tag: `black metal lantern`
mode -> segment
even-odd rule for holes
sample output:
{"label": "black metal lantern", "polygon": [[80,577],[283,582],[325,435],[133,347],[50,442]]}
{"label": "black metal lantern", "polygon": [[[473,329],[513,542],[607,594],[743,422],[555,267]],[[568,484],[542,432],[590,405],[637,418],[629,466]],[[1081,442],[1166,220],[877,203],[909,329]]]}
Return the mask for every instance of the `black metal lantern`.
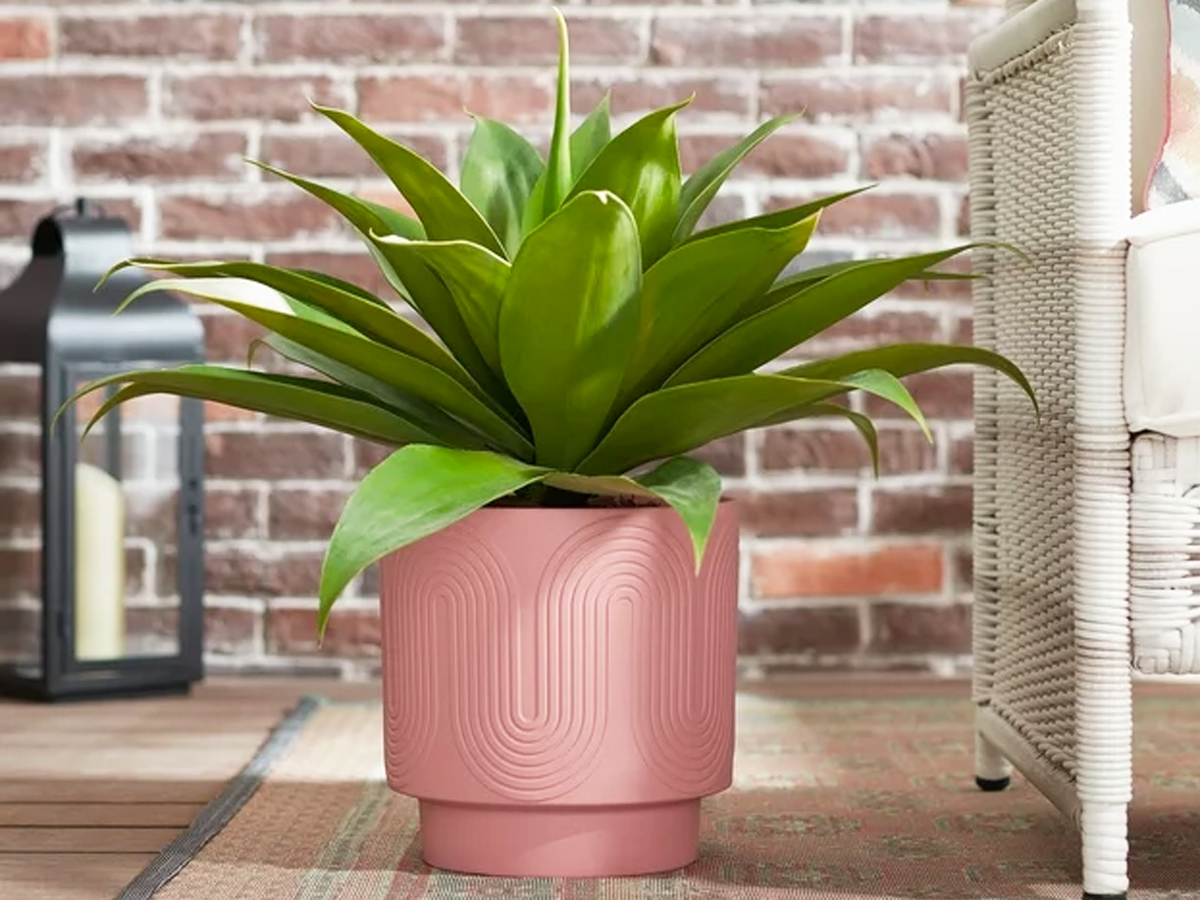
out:
{"label": "black metal lantern", "polygon": [[115,317],[117,304],[146,280],[137,270],[123,270],[95,291],[102,273],[132,253],[128,227],[79,201],[75,208],[49,216],[35,226],[30,264],[0,296],[0,391],[39,397],[36,410],[28,403],[29,422],[12,415],[0,427],[0,693],[46,700],[185,691],[202,676],[203,610],[203,410],[200,401],[159,395],[140,397],[106,414],[85,438],[83,428],[114,388],[101,390],[69,408],[52,424],[62,404],[84,385],[100,377],[133,368],[179,365],[203,359],[203,327],[187,305],[164,293],[152,293]]}

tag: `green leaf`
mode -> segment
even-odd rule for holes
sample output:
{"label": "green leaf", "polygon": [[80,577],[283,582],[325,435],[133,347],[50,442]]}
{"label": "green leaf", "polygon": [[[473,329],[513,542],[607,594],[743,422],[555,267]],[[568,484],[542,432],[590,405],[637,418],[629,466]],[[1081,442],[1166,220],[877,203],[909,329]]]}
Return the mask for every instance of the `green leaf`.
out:
{"label": "green leaf", "polygon": [[415,445],[398,450],[370,472],[351,495],[329,542],[321,575],[319,625],[322,634],[333,604],[352,579],[366,567],[386,555],[445,528],[494,501],[541,479],[547,472],[497,454]]}
{"label": "green leaf", "polygon": [[635,480],[666,501],[681,517],[692,541],[695,558],[696,572],[700,570],[708,540],[715,521],[722,488],[721,478],[711,465],[685,457],[675,457]]}
{"label": "green leaf", "polygon": [[[741,318],[746,318],[754,314],[793,297],[818,282],[857,266],[863,261],[859,259],[849,259],[813,267],[780,280],[773,285],[770,291],[745,306],[741,313]],[[927,270],[912,277],[907,281],[946,281],[977,280],[980,276],[973,274]]]}
{"label": "green leaf", "polygon": [[410,149],[381,135],[347,112],[312,104],[315,110],[325,116],[350,136],[375,162],[413,208],[431,240],[469,240],[503,256],[505,250],[488,223],[472,205],[437,168]]}
{"label": "green leaf", "polygon": [[819,198],[815,200],[766,214],[719,225],[694,234],[689,240],[698,240],[746,228],[778,229],[806,219],[829,207],[870,189],[869,186]]}
{"label": "green leaf", "polygon": [[799,118],[797,114],[776,117],[765,123],[745,138],[719,154],[698,170],[684,183],[681,194],[679,219],[675,227],[673,238],[674,243],[680,243],[688,237],[728,177],[748,154],[779,129]]}
{"label": "green leaf", "polygon": [[638,340],[623,384],[622,401],[629,401],[661,386],[670,375],[702,347],[736,322],[744,306],[768,290],[782,269],[806,246],[816,224],[816,216],[776,231],[748,229],[685,244],[671,251],[644,275]]}
{"label": "green leaf", "polygon": [[600,152],[575,185],[572,196],[591,191],[611,191],[621,198],[633,213],[641,237],[643,262],[647,268],[669,251],[678,214],[681,186],[681,176],[675,120],[676,113],[693,101],[688,101],[651,113],[612,139]]}
{"label": "green leaf", "polygon": [[611,93],[606,93],[596,107],[574,132],[571,138],[572,181],[577,181],[596,158],[604,147],[611,141]]}
{"label": "green leaf", "polygon": [[510,266],[505,260],[477,245],[463,241],[441,242],[415,242],[398,239],[379,238],[377,243],[382,253],[395,265],[401,256],[414,256],[431,268],[445,285],[476,348],[493,373],[499,374],[501,370],[498,343],[499,319],[501,305],[510,275]]}
{"label": "green leaf", "polygon": [[235,279],[200,279],[182,280],[162,279],[141,286],[124,301],[122,308],[146,293],[154,291],[173,291],[211,301],[240,314],[281,336],[389,384],[454,416],[487,436],[498,447],[519,457],[530,456],[533,448],[518,427],[497,410],[438,369],[423,361],[362,338],[294,316],[277,293],[257,283]]}
{"label": "green leaf", "polygon": [[555,7],[554,12],[559,34],[559,57],[555,123],[546,166],[546,178],[543,201],[543,215],[546,219],[560,208],[566,200],[572,184],[572,172],[570,126],[570,79],[569,38],[567,24],[561,12]]}
{"label": "green leaf", "polygon": [[746,373],[772,360],[851,315],[919,273],[973,246],[965,245],[944,251],[894,259],[867,260],[822,280],[788,299],[742,321],[698,352],[674,373],[666,383],[670,386]]}
{"label": "green leaf", "polygon": [[1031,384],[1021,370],[1011,361],[987,349],[971,346],[907,343],[880,347],[807,363],[787,369],[780,374],[808,378],[838,378],[867,369],[879,369],[900,377],[958,364],[981,365],[997,371],[1009,377],[1025,392],[1037,410],[1038,402]]}
{"label": "green leaf", "polygon": [[[606,95],[600,103],[572,135],[571,140],[572,183],[577,182],[587,168],[611,138],[610,107],[610,96]],[[547,172],[543,172],[533,189],[523,217],[523,234],[527,235],[542,223],[547,216],[545,198]]]}
{"label": "green leaf", "polygon": [[735,377],[671,387],[643,396],[625,411],[591,454],[577,467],[577,471],[586,474],[618,474],[648,462],[686,453],[721,437],[759,426],[786,413],[793,418],[806,408],[852,390],[872,387],[848,381],[802,380],[776,375],[744,375]]}
{"label": "green leaf", "polygon": [[636,223],[628,208],[613,194],[587,192],[576,197],[527,238],[514,264],[500,311],[499,344],[504,376],[531,423],[539,463],[569,471],[591,450],[602,431],[618,390],[636,337],[641,270]]}
{"label": "green leaf", "polygon": [[456,359],[491,397],[508,408],[511,399],[507,388],[493,371],[478,349],[449,289],[428,265],[414,254],[394,254],[390,257],[384,254],[383,249],[368,236],[369,248],[385,274],[391,273],[398,291],[430,326]]}
{"label": "green leaf", "polygon": [[516,255],[522,238],[522,218],[534,186],[545,171],[545,165],[536,149],[522,136],[504,123],[477,116],[474,131],[463,159],[461,179],[462,193],[483,215],[503,244],[509,258]]}
{"label": "green leaf", "polygon": [[377,378],[365,374],[354,367],[312,350],[294,341],[273,333],[260,341],[285,358],[308,367],[345,386],[356,390],[395,411],[433,437],[431,442],[466,449],[489,449],[489,444],[486,438],[427,402],[419,399]]}
{"label": "green leaf", "polygon": [[675,457],[636,479],[620,476],[590,476],[557,472],[545,477],[544,482],[550,486],[579,493],[606,496],[636,496],[665,502],[678,513],[691,538],[697,573],[701,567],[706,547],[716,516],[722,488],[720,475],[708,464],[685,457]]}
{"label": "green leaf", "polygon": [[416,239],[423,239],[425,235],[423,226],[416,220],[388,207],[334,190],[319,183],[287,172],[261,161],[247,160],[253,165],[290,182],[328,205],[339,213],[361,234],[365,237],[372,231],[379,234],[393,234]]}
{"label": "green leaf", "polygon": [[373,441],[394,445],[413,443],[437,443],[437,439],[400,415],[382,408],[361,392],[318,380],[207,365],[189,365],[171,369],[125,372],[91,382],[64,404],[63,409],[85,395],[112,384],[126,384],[93,417],[89,428],[120,403],[147,394],[162,393],[209,400],[249,410],[314,424]]}
{"label": "green leaf", "polygon": [[252,262],[215,262],[175,263],[135,258],[127,263],[144,269],[169,272],[185,278],[238,278],[257,282],[323,312],[327,319],[343,323],[370,339],[435,366],[475,393],[483,394],[467,371],[435,341],[418,328],[365,291],[326,275],[283,269]]}
{"label": "green leaf", "polygon": [[924,415],[906,387],[892,374],[880,369],[870,369],[847,375],[836,380],[854,385],[859,389],[875,395],[891,402],[908,414],[918,425],[929,442],[933,443],[933,437]]}

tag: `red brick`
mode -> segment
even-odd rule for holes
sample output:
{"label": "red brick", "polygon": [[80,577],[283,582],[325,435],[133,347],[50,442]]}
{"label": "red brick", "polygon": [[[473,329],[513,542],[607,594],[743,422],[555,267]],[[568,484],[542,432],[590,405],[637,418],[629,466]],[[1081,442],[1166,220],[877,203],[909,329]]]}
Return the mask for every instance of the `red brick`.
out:
{"label": "red brick", "polygon": [[874,507],[873,532],[879,534],[920,535],[941,532],[963,532],[971,529],[972,515],[972,490],[968,487],[943,487],[945,488],[896,491],[875,490],[873,500]]}
{"label": "red brick", "polygon": [[[905,194],[884,194],[872,192],[853,197],[827,208],[820,219],[819,233],[826,237],[837,235],[859,238],[896,239],[937,236],[940,232],[941,214],[938,199],[932,196]],[[795,205],[810,198],[773,198],[766,203],[769,210]]]}
{"label": "red brick", "polygon": [[177,240],[211,239],[222,240],[265,241],[336,233],[340,219],[332,209],[314,198],[299,193],[289,195],[254,198],[238,195],[219,200],[182,196],[166,196],[160,200],[160,233],[163,238]]}
{"label": "red brick", "polygon": [[8,540],[16,538],[41,538],[41,490],[33,487],[20,487],[2,486],[0,490],[0,540]]}
{"label": "red brick", "polygon": [[606,93],[611,91],[613,113],[617,116],[643,115],[657,109],[683,101],[694,94],[696,98],[683,114],[685,118],[706,113],[735,115],[741,117],[750,116],[753,93],[753,83],[742,76],[701,78],[648,71],[635,77],[575,78],[572,83],[573,102],[576,112],[582,113],[593,108]]}
{"label": "red brick", "polygon": [[[269,134],[262,138],[261,159],[292,173],[318,178],[382,177],[379,169],[369,156],[354,144],[348,137],[340,135],[315,135]],[[445,169],[449,159],[445,139],[427,136],[391,134],[390,136],[412,149],[440,169]]]}
{"label": "red brick", "polygon": [[954,586],[957,591],[969,593],[973,590],[973,556],[972,549],[969,545],[953,549],[951,562],[954,576]]}
{"label": "red brick", "polygon": [[549,80],[540,72],[527,75],[511,75],[455,72],[436,76],[417,75],[365,76],[358,80],[359,107],[361,115],[368,120],[410,122],[464,120],[464,108],[473,113],[516,123],[548,120],[552,114],[552,93]]}
{"label": "red brick", "polygon": [[857,432],[849,430],[802,430],[780,427],[766,431],[760,450],[760,465],[766,471],[789,470],[800,470],[812,472],[859,472],[870,467],[870,453],[863,439]]}
{"label": "red brick", "polygon": [[[971,371],[957,368],[909,376],[903,380],[927,417],[933,419],[950,419],[969,420],[973,414],[973,379]],[[888,402],[876,397],[868,397],[867,410],[872,416],[887,417],[907,417],[906,413]]]}
{"label": "red brick", "polygon": [[45,19],[21,18],[0,18],[0,60],[29,59],[44,59],[50,56],[50,36],[48,23]]}
{"label": "red brick", "polygon": [[50,213],[54,206],[53,201],[33,201],[0,199],[0,238],[18,238],[27,242],[37,222]]}
{"label": "red brick", "polygon": [[939,319],[926,313],[915,312],[877,311],[868,306],[864,311],[855,314],[831,327],[795,349],[788,355],[805,359],[842,353],[887,343],[902,342],[929,342],[941,337],[941,323]]}
{"label": "red brick", "polygon": [[178,76],[168,79],[165,88],[164,111],[167,116],[201,121],[242,120],[292,122],[315,115],[309,110],[308,99],[325,104],[336,104],[339,98],[335,96],[331,81],[325,76],[282,76],[253,74],[215,75]]}
{"label": "red brick", "polygon": [[969,318],[960,318],[955,321],[953,335],[953,339],[954,343],[962,345],[973,345],[974,341],[973,326],[973,320]]}
{"label": "red brick", "polygon": [[302,655],[316,654],[344,657],[376,657],[380,654],[381,636],[378,611],[374,609],[335,607],[330,617],[328,628],[321,644],[317,645],[317,619],[315,610],[280,607],[270,607],[267,616],[267,644],[269,652]]}
{"label": "red brick", "polygon": [[[37,375],[9,374],[0,374],[0,417],[6,420],[23,419],[34,421],[40,420],[41,408],[41,380]],[[0,222],[4,216],[0,211]]]}
{"label": "red brick", "polygon": [[266,332],[262,327],[238,315],[219,310],[210,309],[201,308],[201,320],[205,328],[206,336],[206,356],[211,362],[245,364],[251,342],[264,336]]}
{"label": "red brick", "polygon": [[889,63],[910,62],[959,62],[965,55],[969,42],[986,27],[988,20],[972,16],[942,13],[936,16],[924,15],[866,16],[856,21],[854,29],[854,57],[857,62]]}
{"label": "red brick", "polygon": [[833,490],[783,491],[735,494],[740,504],[742,526],[750,533],[764,537],[795,536],[835,536],[853,532],[858,522],[857,496],[855,489],[837,489]]}
{"label": "red brick", "polygon": [[974,471],[974,440],[972,436],[955,439],[951,446],[950,453],[950,469],[952,474],[972,475]]}
{"label": "red brick", "polygon": [[[455,61],[459,63],[493,65],[548,65],[556,62],[558,45],[556,26],[551,18],[540,12],[531,16],[475,16],[459,18]],[[628,18],[590,17],[569,17],[572,63],[638,63],[644,59],[645,53],[643,49],[637,21]]]}
{"label": "red brick", "polygon": [[259,500],[259,491],[251,488],[231,488],[207,487],[205,494],[205,535],[210,540],[253,538],[261,535],[257,521]]}
{"label": "red brick", "polygon": [[312,596],[318,588],[322,553],[313,551],[285,550],[275,548],[267,552],[208,548],[205,559],[206,589],[210,595],[261,597],[290,596]]}
{"label": "red brick", "polygon": [[[25,475],[41,475],[41,435],[5,432],[0,434],[0,474],[6,477]],[[9,382],[5,379],[0,381],[0,398],[7,391]]]}
{"label": "red brick", "polygon": [[0,144],[0,181],[25,183],[29,184],[40,179],[46,168],[46,146],[42,141],[22,141]]}
{"label": "red brick", "polygon": [[341,478],[345,466],[342,436],[325,431],[297,432],[209,433],[206,437],[206,461],[208,476],[216,478],[249,479]]}
{"label": "red brick", "polygon": [[964,137],[953,135],[907,135],[893,134],[869,143],[864,149],[864,175],[872,180],[899,176],[946,181],[965,181],[968,173],[967,143]]}
{"label": "red brick", "polygon": [[252,421],[258,418],[259,414],[253,411],[210,401],[204,401],[204,417],[206,422]]}
{"label": "red brick", "polygon": [[360,478],[364,476],[372,469],[379,464],[394,452],[395,448],[356,439],[353,450],[355,469],[355,477]]}
{"label": "red brick", "polygon": [[269,535],[274,540],[325,540],[329,538],[345,505],[349,492],[341,488],[321,489],[290,489],[276,488],[269,494]]}
{"label": "red brick", "polygon": [[914,543],[860,549],[836,546],[825,547],[799,544],[759,552],[753,559],[752,574],[755,595],[765,599],[777,599],[793,597],[852,596],[863,597],[936,593],[941,591],[944,577],[942,548],[936,544]]}
{"label": "red brick", "polygon": [[262,651],[260,629],[261,613],[243,608],[208,605],[204,610],[205,632],[205,651],[209,653],[246,656]]}
{"label": "red brick", "polygon": [[958,236],[965,237],[969,237],[971,233],[969,196],[964,195],[959,202],[959,208],[956,220],[956,232]]}
{"label": "red brick", "polygon": [[239,52],[241,20],[239,16],[190,14],[185,16],[146,16],[110,18],[92,15],[63,16],[59,24],[59,52],[64,55],[146,57],[154,58],[227,60],[235,58]]}
{"label": "red brick", "polygon": [[746,439],[744,434],[738,434],[714,442],[689,454],[711,465],[724,477],[744,477],[746,469]]}
{"label": "red brick", "polygon": [[42,74],[0,75],[0,119],[7,125],[35,125],[40,126],[120,123],[144,117],[148,110],[148,96],[145,78],[125,75]]}
{"label": "red brick", "polygon": [[651,44],[651,60],[657,64],[671,66],[711,66],[798,67],[818,65],[840,55],[843,49],[842,24],[838,18],[809,16],[783,17],[762,14],[761,9],[756,15],[695,18],[663,17],[655,21]]}
{"label": "red brick", "polygon": [[[850,155],[845,149],[831,142],[811,135],[795,134],[777,134],[762,144],[741,163],[734,177],[750,175],[778,178],[822,178],[846,172]],[[684,172],[693,172],[732,144],[738,138],[721,135],[684,135],[679,143]]]}
{"label": "red brick", "polygon": [[777,608],[742,614],[739,621],[738,653],[745,657],[810,653],[842,653],[858,649],[861,640],[859,612],[853,607],[814,607],[810,608]]}
{"label": "red brick", "polygon": [[20,596],[40,599],[41,591],[41,552],[34,549],[0,549],[0,598],[12,598]]}
{"label": "red brick", "polygon": [[365,251],[361,252],[280,252],[267,254],[266,262],[272,265],[294,268],[303,268],[323,272],[358,285],[373,292],[377,296],[391,301],[395,299],[395,294],[373,260]]}
{"label": "red brick", "polygon": [[[0,607],[0,659],[7,663],[33,661],[39,657],[41,645],[41,622],[40,613],[34,609]],[[0,574],[0,582],[4,575]]]}
{"label": "red brick", "polygon": [[971,608],[966,605],[936,606],[901,604],[878,604],[871,607],[873,627],[870,650],[882,653],[945,653],[966,654],[971,650]]}
{"label": "red brick", "polygon": [[217,132],[148,139],[135,138],[116,143],[90,142],[76,144],[72,154],[72,163],[79,180],[160,181],[240,179],[247,168],[241,159],[246,153],[246,138],[243,134]]}
{"label": "red brick", "polygon": [[860,70],[838,75],[827,74],[791,76],[764,79],[762,86],[762,112],[767,115],[803,112],[808,121],[849,121],[860,122],[902,120],[915,113],[943,113],[949,116],[954,108],[954,82],[948,76],[924,72],[902,73]]}
{"label": "red brick", "polygon": [[443,16],[435,14],[407,15],[372,14],[352,15],[288,14],[259,16],[257,30],[261,46],[261,58],[271,62],[305,60],[393,64],[418,61],[433,61],[442,57],[445,46],[445,22]]}

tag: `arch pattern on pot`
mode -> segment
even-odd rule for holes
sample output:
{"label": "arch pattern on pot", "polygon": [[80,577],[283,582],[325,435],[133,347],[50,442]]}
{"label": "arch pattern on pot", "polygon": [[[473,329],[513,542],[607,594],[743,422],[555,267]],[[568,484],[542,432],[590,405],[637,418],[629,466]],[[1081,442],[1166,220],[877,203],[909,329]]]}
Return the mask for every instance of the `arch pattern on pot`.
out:
{"label": "arch pattern on pot", "polygon": [[[725,788],[732,735],[736,607],[728,598],[736,592],[737,526],[717,529],[704,573],[696,579],[690,545],[660,529],[614,517],[600,518],[567,535],[545,564],[533,604],[515,612],[517,580],[485,536],[467,521],[385,560],[384,628],[389,646],[405,648],[389,657],[385,688],[388,765],[393,784],[402,785],[426,763],[435,735],[447,727],[463,764],[483,787],[517,802],[547,802],[570,794],[601,766],[605,736],[614,726],[630,730],[649,771],[669,790],[688,797]],[[637,652],[629,679],[632,696],[610,698],[612,643],[628,632],[617,623],[630,623]],[[711,666],[712,656],[730,661],[727,666]],[[609,721],[628,710],[628,722]]]}

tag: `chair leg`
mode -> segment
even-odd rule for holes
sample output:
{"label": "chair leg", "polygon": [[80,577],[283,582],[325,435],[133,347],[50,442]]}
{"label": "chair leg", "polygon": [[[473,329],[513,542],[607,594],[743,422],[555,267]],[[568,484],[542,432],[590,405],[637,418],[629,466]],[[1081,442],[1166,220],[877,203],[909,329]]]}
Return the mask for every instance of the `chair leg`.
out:
{"label": "chair leg", "polygon": [[975,769],[977,787],[986,792],[996,792],[1005,790],[1011,783],[1012,766],[1009,762],[992,743],[977,730],[976,735],[976,758]]}
{"label": "chair leg", "polygon": [[1127,803],[1084,803],[1080,813],[1084,883],[1084,900],[1126,900],[1128,887],[1127,862],[1128,853],[1127,826]]}

